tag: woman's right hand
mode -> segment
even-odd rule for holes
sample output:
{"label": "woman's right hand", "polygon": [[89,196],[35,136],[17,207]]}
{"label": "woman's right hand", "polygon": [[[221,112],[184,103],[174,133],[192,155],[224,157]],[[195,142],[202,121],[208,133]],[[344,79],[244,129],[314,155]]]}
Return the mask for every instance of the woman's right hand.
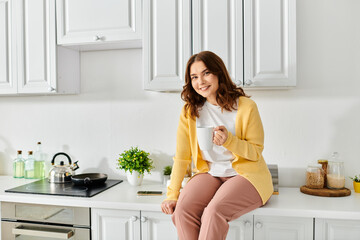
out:
{"label": "woman's right hand", "polygon": [[161,206],[162,212],[164,212],[166,214],[173,214],[174,211],[177,203],[177,201],[173,200],[166,200],[162,202]]}

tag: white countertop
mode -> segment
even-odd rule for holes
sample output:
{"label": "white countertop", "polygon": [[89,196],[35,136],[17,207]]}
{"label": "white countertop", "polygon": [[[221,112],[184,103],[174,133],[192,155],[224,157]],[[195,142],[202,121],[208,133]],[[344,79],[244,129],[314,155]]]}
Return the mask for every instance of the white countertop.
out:
{"label": "white countertop", "polygon": [[[11,193],[5,192],[5,190],[38,180],[20,179],[15,179],[10,176],[0,176],[0,201],[29,203],[38,204],[60,205],[67,206],[83,207],[115,209],[141,210],[156,211],[161,211],[160,204],[165,198],[166,188],[165,186],[159,183],[145,182],[140,186],[136,187],[129,185],[127,181],[124,181],[90,198],[84,197],[57,196],[37,194],[31,194]],[[137,196],[137,190],[152,190],[163,191],[163,196]]]}
{"label": "white countertop", "polygon": [[[112,209],[140,210],[147,211],[161,211],[160,204],[165,198],[166,189],[165,186],[158,183],[144,182],[141,186],[137,187],[131,186],[125,181],[97,195],[90,198],[29,194],[9,193],[3,192],[7,189],[19,186],[35,180],[15,179],[10,176],[0,176],[0,201],[56,205]],[[266,205],[253,211],[252,213],[258,215],[287,216],[325,218],[360,220],[360,194],[353,191],[350,196],[344,197],[320,197],[308,195],[301,193],[299,188],[279,188],[279,195],[273,195]],[[138,190],[152,190],[163,191],[163,196],[136,196]]]}

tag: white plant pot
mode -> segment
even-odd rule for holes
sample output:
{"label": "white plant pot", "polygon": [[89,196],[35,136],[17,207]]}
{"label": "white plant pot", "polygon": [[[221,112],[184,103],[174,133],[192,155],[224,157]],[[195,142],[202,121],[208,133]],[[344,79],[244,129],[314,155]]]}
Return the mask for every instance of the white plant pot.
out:
{"label": "white plant pot", "polygon": [[163,175],[163,184],[166,185],[167,185],[167,183],[170,179],[170,175]]}
{"label": "white plant pot", "polygon": [[144,175],[145,174],[140,174],[139,172],[135,171],[134,170],[131,174],[128,170],[126,173],[127,173],[127,179],[130,185],[137,186],[141,185]]}

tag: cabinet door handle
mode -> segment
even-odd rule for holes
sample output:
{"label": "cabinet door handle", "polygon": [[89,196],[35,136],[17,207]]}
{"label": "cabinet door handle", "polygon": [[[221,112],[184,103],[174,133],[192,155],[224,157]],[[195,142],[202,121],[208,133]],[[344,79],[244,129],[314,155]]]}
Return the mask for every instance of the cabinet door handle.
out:
{"label": "cabinet door handle", "polygon": [[249,79],[248,78],[245,82],[245,85],[248,86],[252,86],[253,85],[253,81]]}
{"label": "cabinet door handle", "polygon": [[55,92],[57,90],[55,88],[51,87],[49,87],[48,90],[50,92]]}
{"label": "cabinet door handle", "polygon": [[137,221],[138,217],[136,216],[131,216],[130,220],[133,222]]}
{"label": "cabinet door handle", "polygon": [[262,228],[262,223],[258,222],[255,224],[255,227],[258,229]]}
{"label": "cabinet door handle", "polygon": [[249,221],[245,221],[244,225],[245,223],[245,227],[251,227],[251,222]]}
{"label": "cabinet door handle", "polygon": [[94,35],[94,40],[97,41],[105,40],[104,39],[104,37],[102,36],[96,35],[95,37]]}
{"label": "cabinet door handle", "polygon": [[145,217],[141,217],[140,221],[141,219],[141,222],[146,222],[147,220],[147,218]]}
{"label": "cabinet door handle", "polygon": [[241,80],[238,80],[234,83],[238,86],[242,86],[243,84]]}

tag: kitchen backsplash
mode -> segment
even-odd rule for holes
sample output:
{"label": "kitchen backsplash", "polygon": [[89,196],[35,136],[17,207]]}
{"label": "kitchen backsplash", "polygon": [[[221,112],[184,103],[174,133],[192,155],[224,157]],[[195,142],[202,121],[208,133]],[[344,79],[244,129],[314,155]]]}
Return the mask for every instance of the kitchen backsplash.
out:
{"label": "kitchen backsplash", "polygon": [[[33,150],[37,141],[43,142],[43,151],[48,154],[48,162],[56,152],[66,151],[74,161],[79,161],[80,169],[76,172],[103,172],[109,174],[110,178],[124,178],[125,174],[116,168],[116,160],[121,152],[131,146],[138,146],[151,153],[156,166],[152,174],[144,178],[161,182],[161,172],[164,166],[171,164],[175,150],[177,125],[182,104],[179,93],[160,93],[143,90],[142,71],[142,49],[130,49],[126,50],[86,52],[81,53],[81,95],[54,96],[0,97],[0,174],[12,175],[12,161],[18,149],[25,151]],[[305,35],[300,43],[298,86],[292,90],[247,91],[258,104],[265,131],[265,142],[264,157],[268,164],[279,164],[279,186],[299,186],[305,183],[305,168],[309,162],[328,157],[334,151],[340,152],[345,164],[345,177],[360,174],[360,167],[357,150],[360,145],[360,98],[356,89],[360,89],[360,72],[355,72],[357,77],[353,76],[354,72],[344,71],[344,82],[339,85],[337,74],[340,70],[333,68],[325,68],[330,60],[323,59],[324,69],[314,69],[313,65],[317,64],[320,59],[311,55],[312,49],[316,53],[319,46],[316,42],[312,44],[308,43],[305,38],[310,36]],[[338,68],[345,70],[348,66],[339,62]],[[345,186],[352,188],[348,178]],[[301,48],[308,49],[301,52]]]}

